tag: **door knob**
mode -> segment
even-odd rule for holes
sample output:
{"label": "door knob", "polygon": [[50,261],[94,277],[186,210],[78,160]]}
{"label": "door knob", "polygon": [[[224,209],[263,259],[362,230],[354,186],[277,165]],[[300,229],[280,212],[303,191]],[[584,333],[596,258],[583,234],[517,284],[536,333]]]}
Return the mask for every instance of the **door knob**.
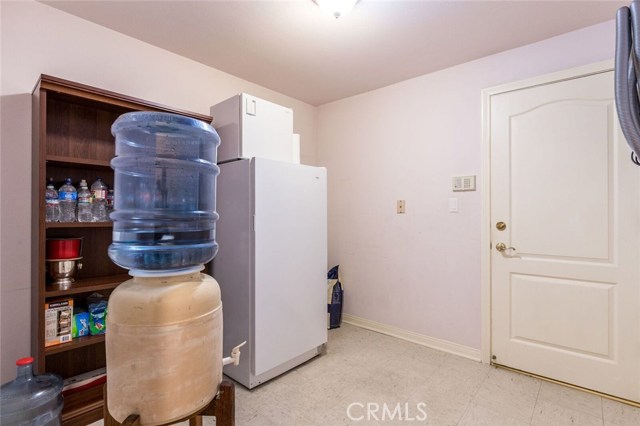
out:
{"label": "door knob", "polygon": [[515,248],[513,247],[507,247],[506,244],[500,242],[496,244],[496,250],[500,252],[503,252],[507,250],[511,251],[515,251]]}

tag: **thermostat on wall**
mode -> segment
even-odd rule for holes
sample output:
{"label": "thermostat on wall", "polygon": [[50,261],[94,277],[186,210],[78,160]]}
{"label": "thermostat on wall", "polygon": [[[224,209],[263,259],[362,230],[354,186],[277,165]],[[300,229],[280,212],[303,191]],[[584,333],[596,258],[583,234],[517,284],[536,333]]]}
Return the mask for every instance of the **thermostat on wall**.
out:
{"label": "thermostat on wall", "polygon": [[452,189],[454,192],[469,191],[476,191],[476,175],[473,176],[458,176],[452,178]]}

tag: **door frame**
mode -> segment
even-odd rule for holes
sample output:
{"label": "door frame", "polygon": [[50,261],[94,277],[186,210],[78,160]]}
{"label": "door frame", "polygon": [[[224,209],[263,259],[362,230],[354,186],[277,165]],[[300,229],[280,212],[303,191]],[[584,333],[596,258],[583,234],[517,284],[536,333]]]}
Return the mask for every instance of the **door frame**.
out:
{"label": "door frame", "polygon": [[527,79],[492,87],[482,90],[482,108],[481,179],[481,275],[481,359],[483,363],[491,364],[491,344],[492,340],[491,331],[491,235],[491,195],[490,191],[491,183],[491,165],[490,146],[491,138],[490,127],[491,119],[490,114],[491,100],[492,96],[517,90],[550,84],[615,70],[613,60],[607,60],[588,65],[572,68]]}

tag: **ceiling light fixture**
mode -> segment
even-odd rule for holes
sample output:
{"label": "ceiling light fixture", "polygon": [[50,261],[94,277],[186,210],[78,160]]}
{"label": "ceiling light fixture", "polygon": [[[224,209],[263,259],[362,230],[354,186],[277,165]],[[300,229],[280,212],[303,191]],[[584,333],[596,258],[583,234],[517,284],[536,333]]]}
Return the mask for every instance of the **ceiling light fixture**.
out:
{"label": "ceiling light fixture", "polygon": [[359,0],[313,0],[323,11],[332,15],[337,19],[347,14],[355,5]]}

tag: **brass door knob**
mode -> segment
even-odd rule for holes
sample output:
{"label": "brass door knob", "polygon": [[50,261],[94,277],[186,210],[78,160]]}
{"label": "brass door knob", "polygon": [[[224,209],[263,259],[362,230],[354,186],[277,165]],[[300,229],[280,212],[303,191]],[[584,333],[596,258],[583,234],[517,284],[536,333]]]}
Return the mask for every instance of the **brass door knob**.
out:
{"label": "brass door knob", "polygon": [[506,244],[502,243],[497,243],[496,246],[496,250],[500,252],[503,252],[507,250],[514,251],[515,251],[515,248],[513,247],[507,247]]}

